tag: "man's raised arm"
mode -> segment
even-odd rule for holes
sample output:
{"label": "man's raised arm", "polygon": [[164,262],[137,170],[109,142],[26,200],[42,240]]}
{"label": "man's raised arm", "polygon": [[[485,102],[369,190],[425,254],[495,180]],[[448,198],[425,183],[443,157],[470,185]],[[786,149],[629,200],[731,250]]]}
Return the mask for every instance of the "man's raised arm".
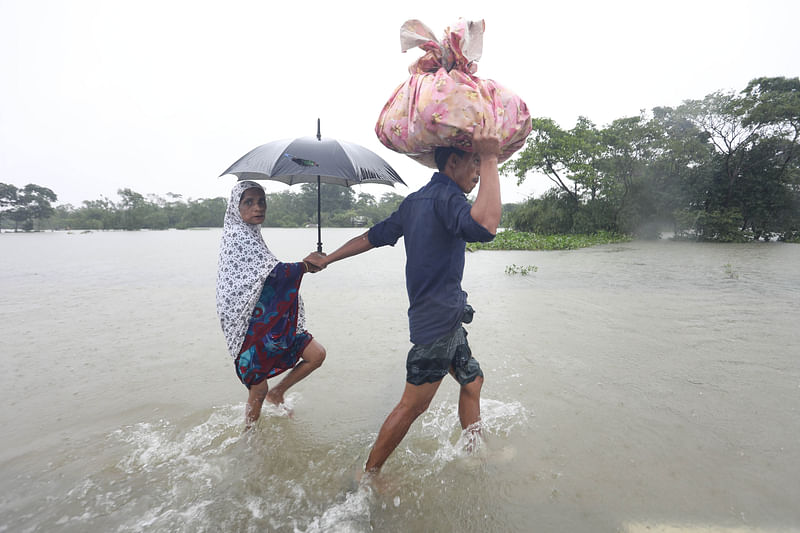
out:
{"label": "man's raised arm", "polygon": [[480,157],[480,183],[477,197],[470,211],[472,218],[487,229],[490,233],[495,234],[500,223],[502,212],[498,166],[498,156],[500,152],[500,140],[495,129],[485,122],[475,126],[472,143],[474,153]]}

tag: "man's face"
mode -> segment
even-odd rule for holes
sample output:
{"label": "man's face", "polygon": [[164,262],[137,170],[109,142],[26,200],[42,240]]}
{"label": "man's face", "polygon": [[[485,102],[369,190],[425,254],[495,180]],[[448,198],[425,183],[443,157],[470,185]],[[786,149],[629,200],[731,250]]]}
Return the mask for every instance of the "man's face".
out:
{"label": "man's face", "polygon": [[245,223],[259,225],[264,221],[265,217],[266,207],[265,194],[263,190],[259,188],[249,188],[242,194],[239,205],[239,210],[241,216]]}
{"label": "man's face", "polygon": [[455,165],[453,169],[451,178],[465,194],[469,194],[479,182],[480,156],[476,154],[466,153],[461,157],[454,153],[451,157],[455,160]]}

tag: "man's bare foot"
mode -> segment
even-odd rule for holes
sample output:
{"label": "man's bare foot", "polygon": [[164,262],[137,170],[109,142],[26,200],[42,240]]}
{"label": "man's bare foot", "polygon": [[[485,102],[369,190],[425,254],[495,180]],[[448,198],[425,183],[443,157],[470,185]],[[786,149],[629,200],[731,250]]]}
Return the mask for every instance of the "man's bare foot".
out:
{"label": "man's bare foot", "polygon": [[385,496],[396,490],[397,487],[390,481],[386,478],[382,476],[380,470],[374,469],[376,470],[362,471],[356,474],[356,479],[359,487],[367,488],[377,494]]}
{"label": "man's bare foot", "polygon": [[481,421],[480,420],[465,428],[462,433],[463,449],[468,454],[472,454],[478,451],[485,438],[482,431]]}

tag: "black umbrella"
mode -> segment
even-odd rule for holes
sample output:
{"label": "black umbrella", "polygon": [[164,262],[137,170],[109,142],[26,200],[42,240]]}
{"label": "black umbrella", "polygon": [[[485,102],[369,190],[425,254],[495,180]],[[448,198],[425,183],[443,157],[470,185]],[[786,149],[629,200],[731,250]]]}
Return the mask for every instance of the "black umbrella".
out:
{"label": "black umbrella", "polygon": [[251,180],[266,179],[278,181],[291,185],[297,183],[317,183],[318,201],[318,236],[317,251],[322,252],[321,231],[321,203],[320,190],[322,182],[346,186],[363,183],[379,183],[393,186],[397,183],[405,184],[396,171],[385,161],[375,153],[357,144],[331,139],[322,139],[318,119],[317,136],[278,140],[260,146],[252,150],[229,167],[222,175],[229,174],[236,175],[239,180]]}

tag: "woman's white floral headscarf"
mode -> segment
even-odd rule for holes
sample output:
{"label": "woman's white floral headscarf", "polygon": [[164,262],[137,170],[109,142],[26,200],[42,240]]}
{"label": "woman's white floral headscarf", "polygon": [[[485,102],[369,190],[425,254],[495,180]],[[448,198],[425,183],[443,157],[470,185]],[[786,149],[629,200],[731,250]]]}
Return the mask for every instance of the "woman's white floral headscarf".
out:
{"label": "woman's white floral headscarf", "polygon": [[[242,218],[239,209],[239,204],[243,193],[248,189],[257,187],[264,190],[259,184],[251,181],[240,181],[234,185],[225,215],[219,258],[216,297],[217,311],[230,355],[234,358],[239,355],[248,327],[249,321],[267,278],[279,261],[269,249],[263,239],[260,225],[246,223]],[[300,299],[298,315],[298,330],[304,330],[304,309]]]}

